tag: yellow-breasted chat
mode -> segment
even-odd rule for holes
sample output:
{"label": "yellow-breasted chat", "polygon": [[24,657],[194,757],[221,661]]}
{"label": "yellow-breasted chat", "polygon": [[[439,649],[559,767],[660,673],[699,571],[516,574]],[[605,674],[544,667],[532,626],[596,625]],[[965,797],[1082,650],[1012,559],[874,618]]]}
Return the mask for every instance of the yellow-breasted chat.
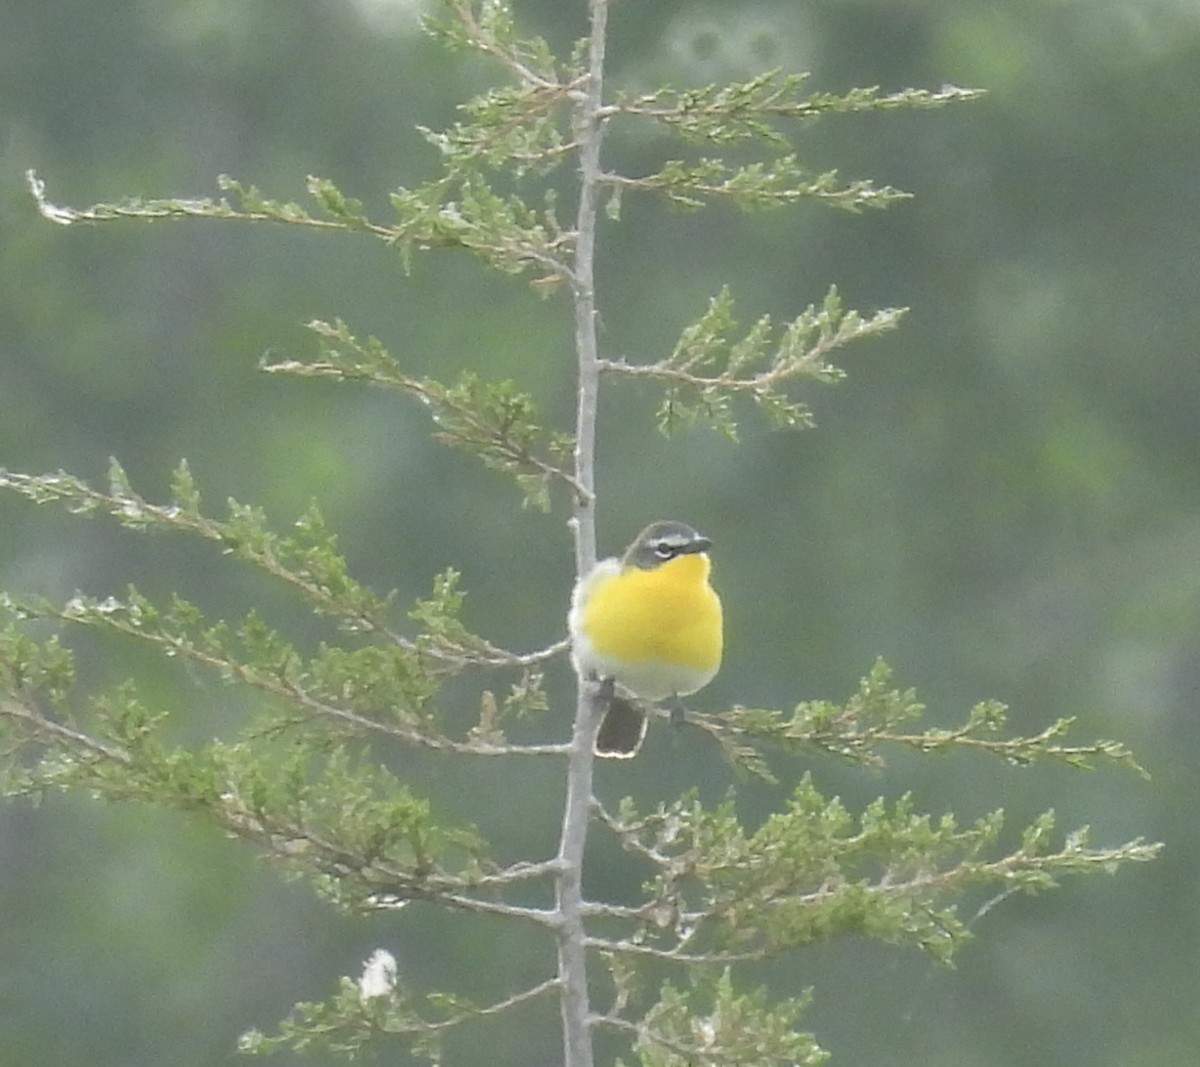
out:
{"label": "yellow-breasted chat", "polygon": [[616,685],[647,702],[679,697],[698,691],[714,677],[720,665],[723,642],[721,601],[709,582],[711,565],[707,552],[712,542],[681,522],[657,521],[644,529],[620,558],[603,559],[577,583],[572,595],[569,617],[573,661],[581,678],[595,678],[603,682],[608,704],[594,743],[597,756],[628,757],[638,752],[647,720],[643,708],[616,690]]}

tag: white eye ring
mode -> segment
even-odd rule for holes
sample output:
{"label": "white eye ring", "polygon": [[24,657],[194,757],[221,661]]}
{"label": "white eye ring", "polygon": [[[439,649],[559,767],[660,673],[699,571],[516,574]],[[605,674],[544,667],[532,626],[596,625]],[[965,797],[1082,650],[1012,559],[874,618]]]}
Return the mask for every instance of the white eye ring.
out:
{"label": "white eye ring", "polygon": [[653,550],[656,556],[663,560],[672,558],[676,553],[676,548],[672,545],[664,541],[659,541],[654,544]]}

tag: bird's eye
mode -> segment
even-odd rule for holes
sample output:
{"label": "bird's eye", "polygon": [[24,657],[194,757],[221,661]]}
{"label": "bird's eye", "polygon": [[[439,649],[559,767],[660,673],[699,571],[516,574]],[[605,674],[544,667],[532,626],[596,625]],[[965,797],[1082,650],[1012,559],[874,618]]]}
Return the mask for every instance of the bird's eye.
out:
{"label": "bird's eye", "polygon": [[676,553],[675,547],[669,543],[664,541],[659,541],[654,544],[653,549],[655,556],[660,559],[665,560],[672,558]]}

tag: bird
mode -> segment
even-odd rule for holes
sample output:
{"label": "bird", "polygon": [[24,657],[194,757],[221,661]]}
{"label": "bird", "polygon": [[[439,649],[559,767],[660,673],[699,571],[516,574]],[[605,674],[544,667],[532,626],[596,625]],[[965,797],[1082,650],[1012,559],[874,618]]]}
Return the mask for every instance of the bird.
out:
{"label": "bird", "polygon": [[595,736],[594,751],[600,757],[628,758],[637,754],[646,730],[646,709],[625,693],[644,701],[674,700],[698,691],[712,680],[720,666],[723,647],[722,601],[709,582],[711,541],[683,522],[664,520],[649,524],[620,556],[601,560],[574,585],[568,619],[574,667],[581,679],[599,680],[606,711]]}

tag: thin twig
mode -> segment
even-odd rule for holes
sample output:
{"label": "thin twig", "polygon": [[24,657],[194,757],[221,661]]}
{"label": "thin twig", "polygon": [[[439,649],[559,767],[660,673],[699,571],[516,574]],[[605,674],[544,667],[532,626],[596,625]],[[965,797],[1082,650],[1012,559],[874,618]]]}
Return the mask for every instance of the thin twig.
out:
{"label": "thin twig", "polygon": [[614,955],[630,955],[682,964],[724,964],[746,962],[763,959],[768,953],[765,948],[736,951],[718,951],[691,953],[682,951],[678,947],[674,949],[663,949],[626,940],[615,940],[588,936],[586,943],[587,948]]}
{"label": "thin twig", "polygon": [[123,750],[107,744],[96,738],[49,718],[40,711],[10,699],[0,699],[0,716],[20,721],[33,729],[42,739],[51,738],[83,750],[89,754],[126,765],[132,762],[129,754]]}
{"label": "thin twig", "polygon": [[447,1019],[434,1022],[422,1022],[418,1029],[422,1032],[438,1032],[471,1020],[477,1017],[500,1014],[522,1004],[535,999],[561,986],[561,980],[556,976],[536,985],[495,1003],[482,1007],[474,1007],[459,1012]]}

